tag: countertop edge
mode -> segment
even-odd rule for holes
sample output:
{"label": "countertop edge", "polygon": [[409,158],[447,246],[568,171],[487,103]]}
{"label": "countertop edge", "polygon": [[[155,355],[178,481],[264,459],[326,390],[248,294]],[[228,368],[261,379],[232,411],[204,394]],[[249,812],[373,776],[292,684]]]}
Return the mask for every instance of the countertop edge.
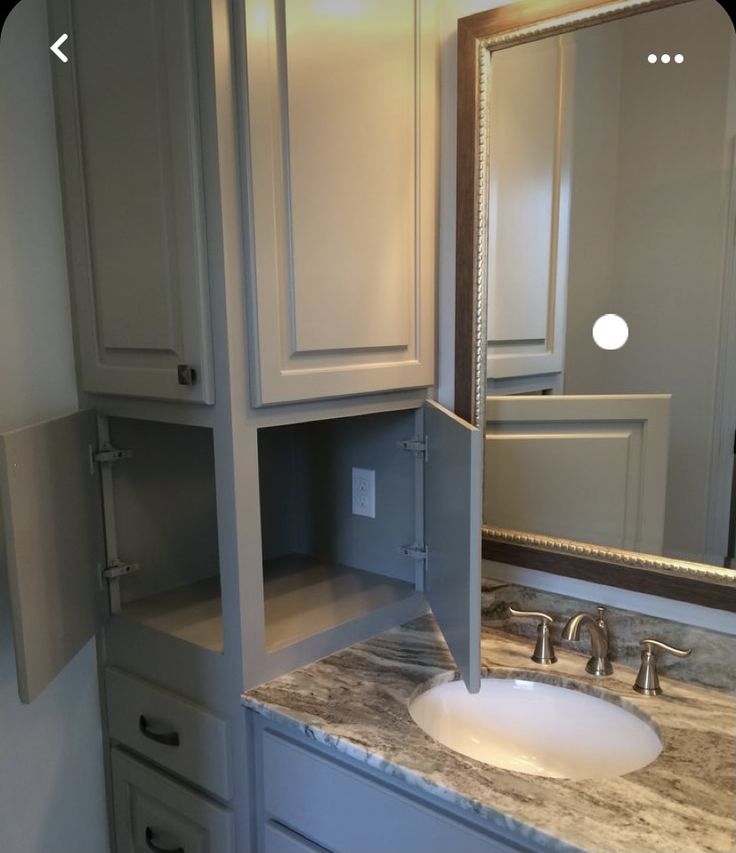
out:
{"label": "countertop edge", "polygon": [[245,694],[241,694],[241,705],[286,728],[386,775],[391,780],[406,784],[429,796],[469,813],[478,820],[490,823],[488,831],[521,836],[523,840],[542,847],[551,853],[586,853],[585,849],[567,843],[527,823],[522,822],[503,813],[492,809],[456,791],[433,782],[421,773],[407,768],[340,736],[327,733],[316,724],[300,717],[292,711],[281,710],[276,706],[259,701]]}

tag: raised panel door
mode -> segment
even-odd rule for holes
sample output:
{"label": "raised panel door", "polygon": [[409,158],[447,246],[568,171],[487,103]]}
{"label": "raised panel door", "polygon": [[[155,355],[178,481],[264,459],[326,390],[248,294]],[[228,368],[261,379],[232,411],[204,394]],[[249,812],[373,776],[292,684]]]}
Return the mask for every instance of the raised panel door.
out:
{"label": "raised panel door", "polygon": [[212,403],[214,399],[211,353],[198,96],[198,61],[194,2],[186,0],[50,0],[50,21],[52,32],[68,32],[68,64],[53,63],[67,243],[82,387],[90,392]]}
{"label": "raised panel door", "polygon": [[413,0],[366,0],[360,3],[327,3],[308,0],[246,0],[248,72],[250,180],[254,275],[251,287],[252,372],[254,405],[426,386],[433,383],[437,165],[436,161],[437,41],[432,2]]}

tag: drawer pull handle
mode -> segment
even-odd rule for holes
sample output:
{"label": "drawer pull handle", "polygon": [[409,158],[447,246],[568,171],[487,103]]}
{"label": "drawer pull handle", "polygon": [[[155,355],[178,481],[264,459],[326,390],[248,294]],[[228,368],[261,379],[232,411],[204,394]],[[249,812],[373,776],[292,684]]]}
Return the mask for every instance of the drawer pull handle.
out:
{"label": "drawer pull handle", "polygon": [[180,743],[179,733],[175,731],[163,732],[158,732],[154,731],[149,727],[149,723],[144,715],[140,715],[139,720],[139,730],[144,736],[158,743],[169,746],[178,747]]}
{"label": "drawer pull handle", "polygon": [[145,840],[148,848],[155,853],[186,853],[183,847],[170,848],[157,845],[153,840],[154,833],[150,826],[145,828]]}

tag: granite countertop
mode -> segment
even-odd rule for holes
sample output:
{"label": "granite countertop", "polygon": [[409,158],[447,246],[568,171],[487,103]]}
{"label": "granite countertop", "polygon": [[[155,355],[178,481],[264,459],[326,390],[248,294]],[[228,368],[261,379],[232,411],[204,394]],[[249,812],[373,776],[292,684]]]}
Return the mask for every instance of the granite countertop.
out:
{"label": "granite countertop", "polygon": [[495,827],[519,834],[536,846],[553,851],[685,853],[689,851],[732,851],[736,849],[736,698],[728,693],[662,678],[663,695],[643,698],[631,690],[636,671],[617,664],[613,676],[600,680],[584,673],[585,656],[557,647],[558,663],[546,669],[530,662],[531,643],[498,630],[482,629],[482,665],[488,673],[511,675],[518,671],[544,681],[570,678],[579,684],[605,688],[645,713],[659,729],[664,742],[663,754],[649,766],[621,777],[591,781],[544,778],[496,768],[454,752],[431,738],[413,722],[407,710],[410,697],[426,682],[455,667],[433,617],[425,616],[281,677],[246,693],[243,704],[276,722],[309,735],[313,739],[487,821],[490,831]]}

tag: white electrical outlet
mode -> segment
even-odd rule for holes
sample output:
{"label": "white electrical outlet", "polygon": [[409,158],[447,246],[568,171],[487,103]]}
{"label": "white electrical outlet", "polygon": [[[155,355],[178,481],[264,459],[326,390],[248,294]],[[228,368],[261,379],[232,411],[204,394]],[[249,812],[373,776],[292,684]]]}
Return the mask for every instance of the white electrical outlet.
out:
{"label": "white electrical outlet", "polygon": [[375,518],[375,471],[370,469],[352,468],[352,513],[355,515]]}

